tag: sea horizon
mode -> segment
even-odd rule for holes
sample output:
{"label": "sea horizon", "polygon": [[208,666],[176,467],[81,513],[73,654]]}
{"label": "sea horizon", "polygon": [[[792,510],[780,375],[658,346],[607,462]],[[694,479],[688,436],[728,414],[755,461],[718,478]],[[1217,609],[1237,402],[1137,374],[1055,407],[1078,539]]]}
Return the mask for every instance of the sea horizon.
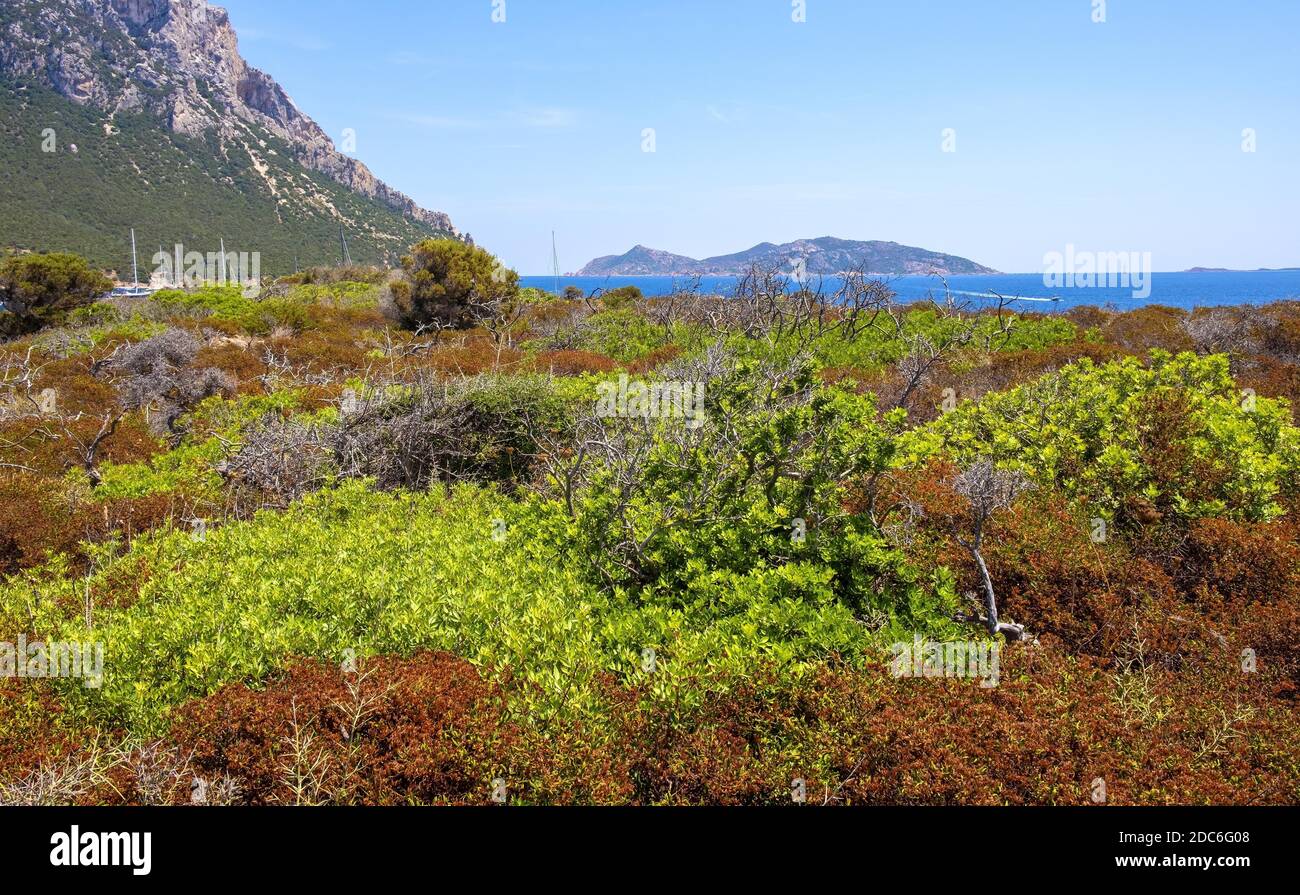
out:
{"label": "sea horizon", "polygon": [[[1000,297],[1024,305],[1027,310],[1048,312],[1082,306],[1111,306],[1125,310],[1154,305],[1191,309],[1195,307],[1267,304],[1279,301],[1300,300],[1300,267],[1251,271],[1205,270],[1149,273],[1127,285],[1046,285],[1043,273],[977,274],[946,276],[876,276],[891,287],[902,301],[920,301],[944,295],[944,284],[956,296],[978,300],[996,301]],[[646,297],[659,297],[693,287],[697,283],[701,293],[732,295],[740,278],[733,276],[613,276],[535,275],[520,277],[521,286],[559,292],[573,285],[587,293],[636,285]],[[832,295],[843,282],[842,276],[810,277],[809,286]]]}

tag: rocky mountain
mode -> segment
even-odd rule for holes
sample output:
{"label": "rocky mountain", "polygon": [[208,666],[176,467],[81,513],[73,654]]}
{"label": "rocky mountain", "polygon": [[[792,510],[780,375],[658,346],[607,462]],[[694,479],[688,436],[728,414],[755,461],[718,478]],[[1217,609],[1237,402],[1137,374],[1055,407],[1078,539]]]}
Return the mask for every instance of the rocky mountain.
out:
{"label": "rocky mountain", "polygon": [[[152,125],[162,133],[136,141],[146,157],[134,163],[144,191],[167,179],[173,196],[204,191],[203,176],[214,173],[225,190],[226,220],[211,222],[225,232],[248,228],[246,220],[266,221],[287,228],[303,227],[305,240],[333,232],[332,249],[337,247],[340,226],[359,244],[352,255],[392,257],[422,235],[459,235],[446,214],[421,208],[413,200],[379,180],[363,163],[339,151],[324,130],[303,112],[270,76],[243,60],[226,11],[200,0],[0,0],[0,92],[18,114],[29,112],[34,104],[47,119],[37,131],[20,133],[22,146],[9,154],[77,155],[79,166],[94,168],[99,160],[87,150],[114,154],[114,137],[127,132],[139,136]],[[55,216],[84,217],[84,209],[58,203],[64,192],[55,182],[44,191]],[[57,135],[53,151],[43,137],[52,117],[63,117],[73,132]],[[0,222],[0,242],[22,245],[29,237]],[[72,152],[77,122],[92,122],[102,141],[88,133]],[[28,173],[40,173],[42,159],[26,158]],[[186,158],[174,172],[171,147]],[[129,185],[109,182],[108,191],[129,192]],[[51,93],[77,109],[60,108]],[[47,172],[76,179],[71,170]],[[101,179],[111,181],[118,174],[107,169]],[[170,234],[156,234],[166,244],[172,241]]]}
{"label": "rocky mountain", "polygon": [[829,276],[859,270],[875,275],[926,275],[993,274],[997,271],[964,258],[891,242],[849,240],[824,237],[781,244],[764,243],[742,252],[699,260],[639,246],[620,256],[607,256],[595,259],[577,273],[582,276],[627,276],[646,275],[699,276],[703,275],[742,276],[755,266],[766,269],[794,270],[802,262],[808,274]]}
{"label": "rocky mountain", "polygon": [[581,276],[619,275],[624,276],[684,274],[694,272],[701,262],[688,257],[637,245],[622,256],[606,256],[593,260],[577,273]]}

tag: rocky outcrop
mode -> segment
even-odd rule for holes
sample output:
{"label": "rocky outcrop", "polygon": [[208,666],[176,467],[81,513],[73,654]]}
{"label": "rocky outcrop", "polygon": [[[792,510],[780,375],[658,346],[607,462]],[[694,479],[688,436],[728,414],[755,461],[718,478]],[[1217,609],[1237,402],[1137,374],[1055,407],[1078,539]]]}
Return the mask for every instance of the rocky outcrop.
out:
{"label": "rocky outcrop", "polygon": [[410,198],[379,180],[362,162],[340,152],[324,130],[298,108],[281,86],[269,75],[248,65],[238,52],[237,37],[226,11],[200,0],[4,0],[0,7],[0,74],[46,84],[71,101],[111,113],[145,111],[156,116],[175,132],[194,137],[215,129],[226,140],[240,137],[239,121],[251,123],[285,141],[304,166],[429,227],[456,234],[448,215],[423,209]]}

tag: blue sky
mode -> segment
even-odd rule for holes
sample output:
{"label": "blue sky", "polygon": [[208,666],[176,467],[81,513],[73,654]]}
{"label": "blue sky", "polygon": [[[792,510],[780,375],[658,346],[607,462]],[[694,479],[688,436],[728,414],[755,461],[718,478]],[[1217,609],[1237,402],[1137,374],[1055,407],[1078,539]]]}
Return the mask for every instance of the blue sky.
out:
{"label": "blue sky", "polygon": [[[806,0],[806,22],[796,22],[792,0],[505,0],[505,23],[493,22],[494,0],[225,0],[246,58],[275,77],[302,108],[340,142],[345,128],[357,131],[357,155],[383,179],[429,208],[447,211],[460,228],[526,275],[550,272],[551,230],[558,231],[561,268],[570,272],[597,255],[622,253],[637,243],[696,257],[739,251],[759,242],[822,236],[891,240],[957,254],[1008,272],[1041,271],[1044,253],[1066,249],[1152,252],[1154,268],[1300,266],[1300,75],[1295,38],[1300,29],[1298,0],[1107,0],[1104,23],[1095,23],[1092,0]],[[1255,152],[1243,152],[1243,130],[1255,131]],[[643,152],[645,129],[654,129],[655,152]],[[948,130],[955,132],[955,152],[943,151]]]}

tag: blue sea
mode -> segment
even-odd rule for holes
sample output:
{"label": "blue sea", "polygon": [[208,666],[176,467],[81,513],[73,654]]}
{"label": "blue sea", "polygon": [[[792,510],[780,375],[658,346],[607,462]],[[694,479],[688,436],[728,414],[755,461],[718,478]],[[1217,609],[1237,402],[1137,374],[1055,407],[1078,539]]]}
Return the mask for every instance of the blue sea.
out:
{"label": "blue sea", "polygon": [[[948,277],[948,287],[958,299],[995,302],[997,295],[1016,300],[1015,308],[1027,311],[1050,312],[1083,305],[1108,306],[1123,310],[1155,304],[1183,308],[1226,305],[1263,304],[1281,300],[1300,300],[1300,269],[1269,271],[1222,271],[1150,273],[1147,290],[1113,286],[1046,286],[1043,274],[1008,274]],[[647,276],[639,277],[579,277],[521,276],[521,285],[552,291],[574,284],[588,293],[630,285],[638,286],[647,297],[665,295],[694,284],[692,278]],[[931,275],[884,278],[903,302],[943,297],[943,281]],[[704,277],[699,282],[703,293],[729,295],[735,293],[736,277]],[[829,276],[822,281],[825,294],[833,295],[840,281]]]}

